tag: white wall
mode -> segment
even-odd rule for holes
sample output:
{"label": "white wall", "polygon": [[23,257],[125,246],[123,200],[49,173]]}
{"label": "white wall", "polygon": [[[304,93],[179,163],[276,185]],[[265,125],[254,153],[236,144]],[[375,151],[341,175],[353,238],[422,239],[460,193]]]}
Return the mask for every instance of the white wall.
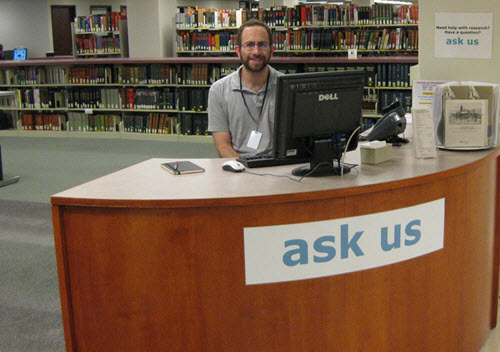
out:
{"label": "white wall", "polygon": [[112,12],[120,12],[120,5],[126,5],[126,0],[65,0],[46,0],[47,6],[49,10],[49,17],[50,15],[50,6],[55,5],[76,6],[76,16],[86,16],[90,14],[90,5],[112,6]]}
{"label": "white wall", "polygon": [[173,48],[175,36],[175,16],[177,5],[170,0],[127,0],[129,43],[129,56],[133,58],[153,58],[158,57],[173,56]]}
{"label": "white wall", "polygon": [[158,1],[156,0],[141,1],[137,0],[128,0],[127,5],[128,31],[129,47],[129,57],[159,57],[161,53],[160,44],[160,37],[158,11]]}
{"label": "white wall", "polygon": [[46,6],[45,1],[33,0],[22,0],[10,1],[0,0],[0,22],[1,26],[0,37],[0,41],[4,46],[4,50],[14,49],[16,47],[24,47],[28,48],[28,58],[39,57],[45,56],[45,54],[51,47],[47,30],[47,26],[49,15],[46,10]]}
{"label": "white wall", "polygon": [[[420,19],[419,34],[419,56],[420,78],[428,80],[441,80],[464,81],[468,80],[491,83],[500,83],[500,1],[482,0],[419,0]],[[446,59],[434,57],[434,30],[435,14],[441,12],[474,13],[493,13],[493,50],[491,59]]]}

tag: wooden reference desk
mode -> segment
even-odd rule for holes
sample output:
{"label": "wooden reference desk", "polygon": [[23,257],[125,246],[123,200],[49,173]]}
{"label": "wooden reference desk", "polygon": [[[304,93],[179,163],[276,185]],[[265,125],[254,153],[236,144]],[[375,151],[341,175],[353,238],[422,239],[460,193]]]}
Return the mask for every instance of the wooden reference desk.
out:
{"label": "wooden reference desk", "polygon": [[[438,152],[438,159],[416,160],[411,145],[396,150],[393,161],[374,166],[362,165],[345,177],[307,178],[300,183],[284,178],[221,171],[222,158],[193,160],[207,169],[205,173],[175,176],[160,168],[161,159],[152,159],[52,196],[53,217],[67,351],[264,352],[395,352],[441,352],[478,351],[496,322],[498,275],[498,235],[497,196],[498,150],[474,152]],[[246,285],[243,228],[298,223],[358,216],[408,207],[445,197],[445,236],[443,249],[409,260],[372,269],[313,279],[268,284]],[[257,173],[289,174],[292,166],[250,170]]]}

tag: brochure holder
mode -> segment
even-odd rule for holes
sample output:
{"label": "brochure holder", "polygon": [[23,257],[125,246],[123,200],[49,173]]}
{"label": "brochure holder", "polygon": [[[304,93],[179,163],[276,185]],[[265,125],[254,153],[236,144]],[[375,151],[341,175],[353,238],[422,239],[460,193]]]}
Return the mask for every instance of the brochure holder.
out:
{"label": "brochure holder", "polygon": [[435,129],[436,144],[439,148],[446,149],[466,150],[487,149],[498,146],[498,127],[500,112],[500,85],[496,84],[473,82],[449,82],[437,86],[433,103],[433,117]]}

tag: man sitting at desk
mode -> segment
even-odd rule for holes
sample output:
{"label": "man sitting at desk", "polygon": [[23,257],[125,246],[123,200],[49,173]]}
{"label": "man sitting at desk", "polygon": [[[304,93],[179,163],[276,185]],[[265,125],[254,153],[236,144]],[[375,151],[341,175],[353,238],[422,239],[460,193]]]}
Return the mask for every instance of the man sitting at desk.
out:
{"label": "man sitting at desk", "polygon": [[274,52],[271,29],[265,24],[252,18],[239,28],[235,50],[242,64],[238,70],[214,83],[209,91],[208,108],[209,122],[208,129],[212,134],[214,142],[220,157],[237,157],[244,154],[264,154],[272,151],[276,89],[277,76],[281,74],[268,64]]}

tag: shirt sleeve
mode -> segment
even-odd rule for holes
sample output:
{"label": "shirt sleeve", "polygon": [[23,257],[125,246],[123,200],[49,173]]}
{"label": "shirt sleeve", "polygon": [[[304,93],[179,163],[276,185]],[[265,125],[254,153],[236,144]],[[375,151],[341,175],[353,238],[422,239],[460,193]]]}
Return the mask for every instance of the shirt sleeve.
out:
{"label": "shirt sleeve", "polygon": [[219,84],[213,84],[209,90],[208,103],[208,132],[216,132],[229,131],[229,122],[227,114],[227,109],[225,109],[226,104],[224,98],[223,85]]}

